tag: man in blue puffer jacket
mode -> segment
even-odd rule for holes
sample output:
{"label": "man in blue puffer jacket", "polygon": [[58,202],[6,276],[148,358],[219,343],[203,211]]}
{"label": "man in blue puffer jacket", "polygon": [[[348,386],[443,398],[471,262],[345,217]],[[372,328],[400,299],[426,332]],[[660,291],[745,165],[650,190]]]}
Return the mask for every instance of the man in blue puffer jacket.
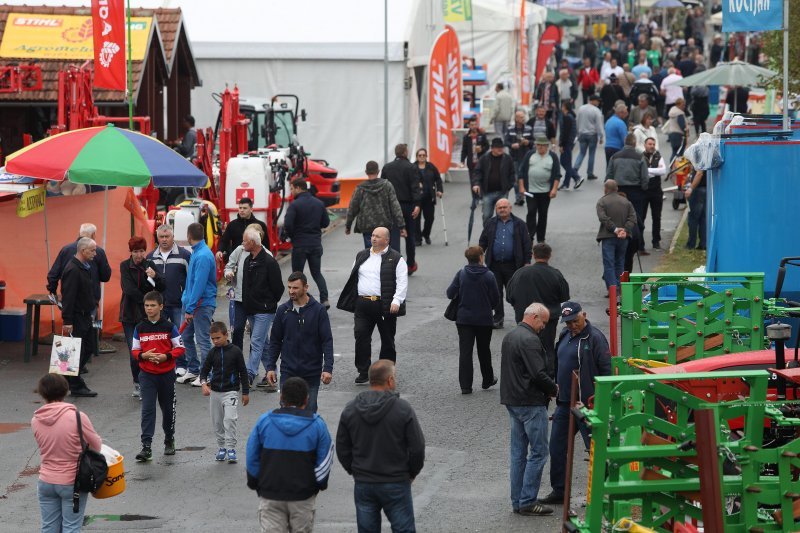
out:
{"label": "man in blue puffer jacket", "polygon": [[205,242],[203,226],[198,223],[191,223],[187,229],[187,239],[192,248],[192,254],[188,268],[185,288],[181,301],[186,325],[182,333],[182,338],[185,348],[187,373],[175,380],[180,383],[190,382],[193,386],[200,387],[199,370],[211,348],[210,328],[216,304],[216,262],[213,254]]}
{"label": "man in blue puffer jacket", "polygon": [[333,338],[329,318],[325,307],[308,294],[308,285],[306,276],[301,272],[294,272],[289,276],[287,286],[290,300],[282,304],[277,308],[270,335],[265,367],[268,381],[273,384],[277,383],[276,366],[278,358],[282,358],[280,373],[281,388],[289,377],[300,377],[307,383],[309,396],[307,407],[309,411],[317,413],[317,399],[320,383],[329,384],[332,378],[333,364]]}

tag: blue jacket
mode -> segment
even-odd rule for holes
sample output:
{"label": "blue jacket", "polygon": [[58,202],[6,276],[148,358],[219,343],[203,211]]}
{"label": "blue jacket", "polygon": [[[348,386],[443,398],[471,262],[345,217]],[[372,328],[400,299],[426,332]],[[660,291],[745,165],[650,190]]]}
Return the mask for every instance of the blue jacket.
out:
{"label": "blue jacket", "polygon": [[594,377],[611,375],[611,366],[609,345],[603,333],[587,320],[584,329],[576,336],[572,337],[566,327],[562,330],[556,343],[557,365],[557,382],[559,386],[557,402],[562,404],[570,400],[572,377],[572,371],[577,369],[579,373],[579,400],[588,406],[588,399],[594,395]]}
{"label": "blue jacket", "polygon": [[274,410],[263,415],[259,418],[248,439],[246,454],[247,486],[258,493],[259,497],[279,501],[297,501],[304,500],[326,489],[334,455],[334,447],[325,422],[318,415],[306,410],[289,407]]}
{"label": "blue jacket", "polygon": [[329,226],[330,222],[327,210],[323,203],[308,192],[304,192],[295,197],[287,209],[284,221],[284,230],[292,242],[294,248],[321,247],[321,230]]}
{"label": "blue jacket", "polygon": [[624,121],[614,114],[611,118],[609,118],[605,125],[606,147],[621,150],[624,146],[625,138],[629,132]]}
{"label": "blue jacket", "polygon": [[188,266],[191,259],[191,253],[183,247],[174,244],[165,263],[160,253],[157,253],[158,248],[148,254],[147,259],[151,260],[156,266],[156,270],[165,283],[166,288],[162,293],[165,307],[180,307],[183,292],[186,285]]}
{"label": "blue jacket", "polygon": [[451,299],[459,297],[456,325],[493,326],[493,308],[501,301],[494,274],[484,265],[477,264],[466,266],[456,274],[447,291],[447,297]]}
{"label": "blue jacket", "polygon": [[328,314],[324,306],[310,296],[308,303],[297,312],[294,311],[293,302],[290,300],[280,305],[276,311],[270,334],[267,356],[266,371],[276,370],[277,359],[281,356],[281,378],[298,377],[305,379],[310,385],[319,384],[322,372],[333,373],[333,338]]}
{"label": "blue jacket", "polygon": [[201,306],[215,308],[217,291],[216,276],[216,262],[213,254],[204,241],[200,241],[192,246],[192,254],[188,269],[185,288],[181,301],[185,312],[192,314],[198,306],[199,300],[203,299]]}

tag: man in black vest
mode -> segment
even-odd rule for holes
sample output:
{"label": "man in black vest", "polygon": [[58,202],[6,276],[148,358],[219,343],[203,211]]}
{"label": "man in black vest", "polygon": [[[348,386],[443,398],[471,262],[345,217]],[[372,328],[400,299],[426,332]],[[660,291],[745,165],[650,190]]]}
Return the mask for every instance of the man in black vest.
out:
{"label": "man in black vest", "polygon": [[645,149],[643,154],[643,158],[648,168],[649,181],[648,188],[644,193],[645,199],[642,217],[644,222],[646,218],[648,206],[652,212],[652,245],[653,249],[660,249],[661,233],[661,216],[663,200],[663,193],[661,185],[661,181],[667,172],[665,161],[658,150],[656,150],[656,140],[652,138],[647,138],[644,143]]}
{"label": "man in black vest", "polygon": [[364,386],[369,381],[368,372],[371,362],[371,338],[376,324],[381,338],[380,359],[396,360],[396,353],[394,341],[397,317],[405,315],[405,304],[408,282],[408,272],[407,265],[400,253],[389,247],[390,237],[389,229],[379,226],[373,230],[371,238],[372,248],[360,251],[357,255],[351,274],[342,291],[336,308],[355,313],[355,364],[359,374],[354,383]]}

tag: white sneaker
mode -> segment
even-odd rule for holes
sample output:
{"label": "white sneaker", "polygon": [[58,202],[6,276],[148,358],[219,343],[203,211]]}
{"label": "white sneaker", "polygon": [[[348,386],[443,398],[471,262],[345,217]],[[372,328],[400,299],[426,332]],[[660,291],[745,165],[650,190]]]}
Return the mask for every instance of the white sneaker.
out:
{"label": "white sneaker", "polygon": [[177,378],[175,382],[183,384],[189,382],[190,382],[195,379],[199,377],[199,376],[189,371],[188,370],[185,374]]}
{"label": "white sneaker", "polygon": [[202,385],[199,377],[198,377],[193,381],[191,382],[191,386],[196,387],[201,387]]}
{"label": "white sneaker", "polygon": [[187,373],[187,369],[183,368],[177,368],[176,371],[176,376],[179,377],[184,375]]}

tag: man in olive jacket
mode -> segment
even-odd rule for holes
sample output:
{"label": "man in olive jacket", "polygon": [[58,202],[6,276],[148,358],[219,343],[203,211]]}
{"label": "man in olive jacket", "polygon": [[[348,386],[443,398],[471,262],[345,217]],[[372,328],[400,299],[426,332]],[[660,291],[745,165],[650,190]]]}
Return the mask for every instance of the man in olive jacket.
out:
{"label": "man in olive jacket", "polygon": [[601,246],[603,265],[603,277],[607,290],[613,285],[619,287],[620,277],[623,271],[626,251],[629,239],[637,222],[637,217],[634,207],[630,201],[618,193],[618,186],[616,180],[607,180],[604,184],[605,195],[599,199],[596,205],[597,214],[600,224],[597,239]]}
{"label": "man in olive jacket", "polygon": [[549,319],[549,312],[543,304],[533,303],[525,310],[523,321],[503,339],[501,350],[501,375],[500,388],[501,404],[505,405],[509,413],[511,422],[510,465],[510,489],[513,512],[525,515],[539,516],[552,514],[554,510],[537,502],[542,474],[548,455],[548,413],[547,408],[550,398],[556,396],[558,390],[555,382],[553,365],[546,353],[538,335],[544,328]]}
{"label": "man in olive jacket", "polygon": [[371,235],[375,227],[400,228],[396,241],[391,241],[391,247],[400,252],[400,242],[399,237],[407,236],[403,213],[393,185],[387,180],[378,178],[380,169],[378,163],[374,161],[369,161],[365,169],[367,180],[359,184],[354,192],[349,205],[346,220],[345,233],[349,235],[355,219],[355,231],[363,234],[364,248],[369,248],[371,244]]}

